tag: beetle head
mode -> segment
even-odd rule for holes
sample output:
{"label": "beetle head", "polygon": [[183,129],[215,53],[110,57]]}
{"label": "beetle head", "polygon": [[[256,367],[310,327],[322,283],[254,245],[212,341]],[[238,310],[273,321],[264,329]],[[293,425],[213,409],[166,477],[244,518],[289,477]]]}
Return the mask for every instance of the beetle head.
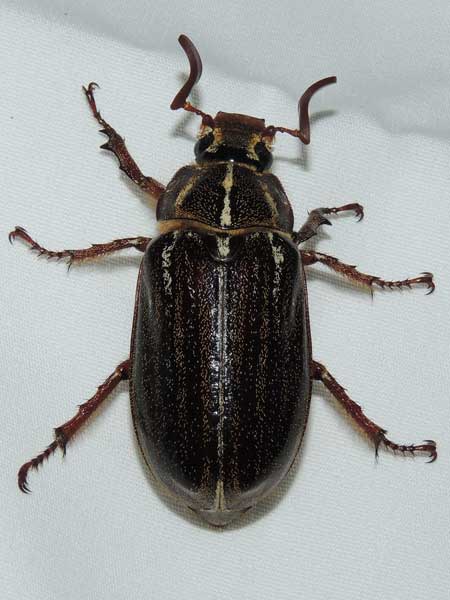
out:
{"label": "beetle head", "polygon": [[253,166],[260,171],[269,168],[272,162],[271,148],[273,137],[266,134],[265,120],[249,116],[232,113],[218,112],[210,124],[202,123],[199,139],[195,147],[196,158],[199,163],[217,160],[221,161],[232,160]]}
{"label": "beetle head", "polygon": [[286,133],[298,138],[305,144],[310,144],[310,125],[308,108],[310,99],[317,90],[336,81],[336,77],[329,77],[316,82],[307,89],[298,101],[299,129],[292,129],[276,126],[266,126],[264,119],[233,113],[218,112],[214,118],[210,115],[193,106],[187,99],[193,87],[200,79],[202,72],[202,64],[200,56],[192,41],[186,35],[180,35],[178,40],[188,58],[190,65],[190,71],[189,78],[174,98],[171,104],[171,109],[176,110],[182,108],[188,112],[192,112],[202,117],[202,123],[199,139],[195,148],[196,160],[200,162],[215,160],[232,160],[252,165],[260,171],[270,167],[272,160],[271,149],[274,137],[277,132]]}

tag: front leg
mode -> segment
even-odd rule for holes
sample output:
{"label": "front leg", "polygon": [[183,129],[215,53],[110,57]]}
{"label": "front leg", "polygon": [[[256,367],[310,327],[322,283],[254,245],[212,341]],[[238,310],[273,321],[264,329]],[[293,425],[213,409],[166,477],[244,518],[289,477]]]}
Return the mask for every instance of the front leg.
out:
{"label": "front leg", "polygon": [[298,245],[306,241],[317,234],[319,227],[323,225],[331,225],[331,222],[324,216],[326,215],[337,214],[341,212],[352,211],[357,215],[359,221],[364,217],[363,207],[359,204],[353,203],[342,206],[330,208],[321,208],[315,209],[309,213],[307,220],[298,232],[294,233],[293,239]]}
{"label": "front leg", "polygon": [[46,249],[36,242],[27,232],[24,228],[17,226],[9,235],[9,240],[11,243],[17,238],[21,239],[29,246],[32,251],[38,252],[39,256],[44,256],[48,259],[59,259],[68,258],[69,268],[73,263],[101,257],[127,248],[134,248],[139,251],[144,252],[151,238],[141,237],[118,239],[108,243],[98,244],[92,244],[90,248],[83,249],[54,251]]}
{"label": "front leg", "polygon": [[375,285],[381,288],[401,288],[405,287],[410,288],[414,285],[419,285],[423,284],[427,285],[428,290],[427,294],[433,293],[435,286],[432,273],[425,272],[416,278],[394,281],[385,280],[377,276],[362,273],[357,270],[354,265],[344,263],[332,256],[313,251],[307,251],[301,250],[302,261],[304,265],[311,265],[318,262],[325,265],[334,271],[339,273],[356,283],[371,289]]}
{"label": "front leg", "polygon": [[380,444],[393,451],[414,456],[417,453],[428,453],[430,457],[429,462],[433,462],[437,457],[436,443],[431,440],[425,440],[421,445],[407,445],[394,443],[386,437],[386,430],[382,428],[365,416],[360,406],[351,399],[347,394],[345,390],[334,378],[323,365],[313,360],[311,367],[313,380],[321,381],[339,403],[347,414],[369,438],[374,444],[377,456]]}
{"label": "front leg", "polygon": [[86,87],[82,86],[94,117],[103,128],[101,132],[108,136],[108,141],[100,147],[113,152],[118,159],[120,169],[135,183],[144,191],[150,194],[157,201],[165,189],[163,185],[154,179],[143,175],[136,163],[129,153],[123,138],[102,118],[97,108],[94,96],[94,88],[98,87],[96,83],[92,82]]}

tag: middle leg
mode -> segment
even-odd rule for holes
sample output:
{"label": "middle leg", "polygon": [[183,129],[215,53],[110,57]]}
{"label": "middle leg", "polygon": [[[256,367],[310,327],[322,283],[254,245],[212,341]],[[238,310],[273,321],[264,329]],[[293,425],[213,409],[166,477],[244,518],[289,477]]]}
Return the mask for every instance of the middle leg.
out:
{"label": "middle leg", "polygon": [[121,250],[128,248],[134,248],[139,251],[144,252],[151,238],[141,237],[118,239],[108,243],[98,244],[92,244],[90,248],[83,249],[54,251],[44,248],[31,237],[24,228],[17,226],[9,235],[9,240],[11,243],[17,238],[21,239],[29,246],[32,251],[38,252],[39,256],[45,256],[49,259],[59,259],[68,258],[69,267],[75,262],[80,262],[91,259],[100,257]]}
{"label": "middle leg", "polygon": [[394,281],[385,280],[377,276],[362,273],[357,270],[354,265],[347,264],[332,256],[313,251],[306,251],[302,250],[301,253],[304,266],[315,264],[319,262],[325,265],[334,271],[339,273],[348,278],[354,282],[372,289],[374,285],[383,288],[401,288],[405,287],[410,288],[414,285],[426,284],[428,289],[427,294],[433,293],[435,286],[432,273],[425,272],[416,278]]}

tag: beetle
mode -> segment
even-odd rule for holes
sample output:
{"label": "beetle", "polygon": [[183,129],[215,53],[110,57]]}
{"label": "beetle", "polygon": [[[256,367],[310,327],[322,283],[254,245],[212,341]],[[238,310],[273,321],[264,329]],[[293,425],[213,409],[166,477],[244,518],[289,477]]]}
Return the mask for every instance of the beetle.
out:
{"label": "beetle", "polygon": [[270,171],[275,133],[286,133],[310,144],[309,101],[318,90],[337,81],[331,76],[310,85],[298,102],[299,129],[265,125],[264,119],[233,113],[218,112],[213,118],[186,100],[203,72],[199,53],[189,38],[182,34],[178,39],[190,63],[190,75],[170,105],[173,110],[183,109],[201,117],[201,127],[195,149],[196,162],[178,170],[166,187],[151,177],[144,176],[127,150],[123,138],[100,116],[94,95],[95,82],[83,88],[91,110],[108,141],[101,147],[116,155],[121,170],[144,191],[157,200],[157,217],[162,233],[155,239],[140,237],[120,239],[78,250],[50,251],[40,245],[20,226],[10,233],[10,242],[19,237],[41,255],[76,263],[132,247],[143,253],[138,279],[130,353],[72,419],[55,429],[55,439],[45,450],[20,468],[17,481],[22,492],[30,492],[26,477],[30,469],[35,469],[59,447],[64,453],[69,440],[122,380],[129,380],[134,427],[143,457],[157,482],[211,525],[226,526],[269,494],[287,474],[298,454],[307,423],[313,380],[321,381],[347,413],[375,445],[405,454],[429,453],[431,463],[437,458],[436,443],[429,439],[418,445],[397,444],[386,437],[386,430],[369,420],[327,369],[312,358],[305,267],[319,263],[367,288],[402,288],[425,284],[430,294],[434,289],[433,274],[426,272],[415,278],[391,282],[362,272],[336,258],[299,247],[318,232],[322,225],[332,225],[327,216],[350,211],[362,220],[364,210],[358,203],[312,210],[302,228],[294,231],[293,210],[279,180]]}

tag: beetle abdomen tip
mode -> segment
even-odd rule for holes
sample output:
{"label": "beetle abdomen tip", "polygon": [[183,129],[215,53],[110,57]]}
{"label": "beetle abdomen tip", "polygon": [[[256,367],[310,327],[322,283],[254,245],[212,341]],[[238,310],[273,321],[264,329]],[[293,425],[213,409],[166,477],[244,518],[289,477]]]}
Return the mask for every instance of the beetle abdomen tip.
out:
{"label": "beetle abdomen tip", "polygon": [[196,513],[205,521],[211,525],[217,527],[223,527],[228,525],[232,522],[238,519],[241,515],[247,511],[251,507],[243,509],[235,510],[196,510]]}

